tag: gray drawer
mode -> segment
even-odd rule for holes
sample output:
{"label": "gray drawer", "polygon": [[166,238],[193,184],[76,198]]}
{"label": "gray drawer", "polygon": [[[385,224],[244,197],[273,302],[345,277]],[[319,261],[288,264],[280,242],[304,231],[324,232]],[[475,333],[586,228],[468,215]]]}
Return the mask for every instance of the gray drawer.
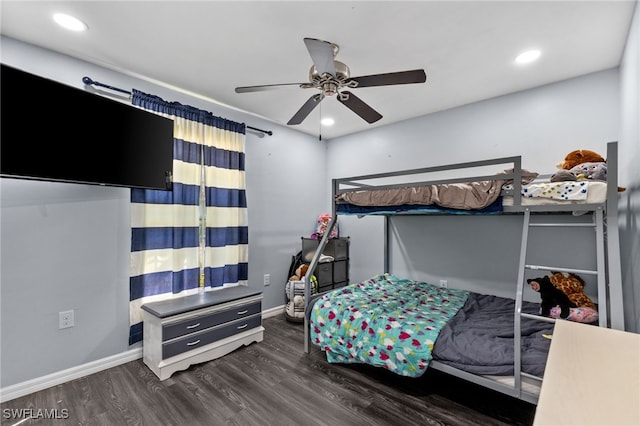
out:
{"label": "gray drawer", "polygon": [[325,254],[334,257],[334,260],[344,260],[348,258],[348,246],[349,242],[347,238],[338,238],[336,239],[330,239],[325,247]]}
{"label": "gray drawer", "polygon": [[251,317],[234,321],[231,323],[205,330],[174,340],[162,344],[162,359],[166,359],[197,348],[254,328],[259,327],[262,323],[262,315],[256,315]]}
{"label": "gray drawer", "polygon": [[346,259],[341,261],[335,261],[333,264],[333,282],[335,283],[337,282],[348,281],[348,265]]}
{"label": "gray drawer", "polygon": [[[340,238],[332,238],[328,239],[324,248],[323,254],[331,256],[336,260],[344,260],[348,258],[349,238],[347,237],[342,237]],[[313,256],[320,242],[318,239],[302,238],[302,258],[305,263],[310,263]]]}
{"label": "gray drawer", "polygon": [[215,312],[207,315],[203,315],[194,317],[177,322],[164,325],[162,329],[162,342],[167,341],[186,334],[193,333],[235,320],[253,315],[262,311],[261,304],[261,300],[254,303],[238,306],[222,311]]}
{"label": "gray drawer", "polygon": [[324,263],[319,263],[316,269],[316,273],[315,274],[318,281],[319,286],[322,286],[326,284],[331,284],[333,281],[333,262],[328,262]]}

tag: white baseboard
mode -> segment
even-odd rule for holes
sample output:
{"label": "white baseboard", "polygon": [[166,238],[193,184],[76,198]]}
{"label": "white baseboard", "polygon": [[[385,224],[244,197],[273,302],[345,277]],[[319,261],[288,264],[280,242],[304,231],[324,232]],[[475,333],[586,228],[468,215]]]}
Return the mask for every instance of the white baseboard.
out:
{"label": "white baseboard", "polygon": [[79,378],[101,371],[132,361],[142,358],[142,348],[134,349],[64,370],[44,376],[9,386],[0,389],[0,402],[4,402],[26,395]]}
{"label": "white baseboard", "polygon": [[[0,403],[4,402],[42,390],[113,367],[142,358],[142,348],[140,347],[81,365],[16,384],[5,387],[0,389]],[[284,312],[284,305],[262,311],[263,318],[273,317]]]}
{"label": "white baseboard", "polygon": [[282,305],[277,307],[271,308],[267,310],[263,310],[262,313],[263,318],[267,318],[275,316],[284,313],[285,305]]}

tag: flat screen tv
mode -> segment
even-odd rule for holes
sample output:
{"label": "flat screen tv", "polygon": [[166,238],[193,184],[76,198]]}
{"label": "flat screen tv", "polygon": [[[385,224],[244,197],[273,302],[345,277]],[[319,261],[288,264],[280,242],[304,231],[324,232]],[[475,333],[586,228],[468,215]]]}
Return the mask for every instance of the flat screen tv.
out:
{"label": "flat screen tv", "polygon": [[148,189],[171,190],[173,155],[173,120],[124,103],[31,74],[9,66],[2,64],[0,78],[1,87],[0,124],[0,176],[4,177]]}

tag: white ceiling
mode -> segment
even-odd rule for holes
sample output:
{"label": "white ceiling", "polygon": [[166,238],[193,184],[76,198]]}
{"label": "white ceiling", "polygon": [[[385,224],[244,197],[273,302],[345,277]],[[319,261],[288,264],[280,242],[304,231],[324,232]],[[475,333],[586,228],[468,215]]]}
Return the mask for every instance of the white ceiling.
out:
{"label": "white ceiling", "polygon": [[[316,90],[292,87],[259,92],[238,94],[233,89],[238,86],[307,82],[312,61],[303,41],[306,36],[328,41],[341,46],[336,59],[347,64],[353,76],[358,76],[423,68],[427,75],[427,83],[352,89],[355,94],[384,116],[374,124],[367,123],[333,98],[326,98],[296,129],[317,136],[320,129],[319,118],[330,116],[337,122],[333,127],[321,129],[324,140],[494,97],[618,66],[631,21],[636,0],[574,1],[507,0],[499,1],[281,1],[13,1],[1,0],[1,34],[133,75],[153,80],[284,125]],[[54,12],[72,13],[88,24],[89,32],[71,33],[58,27],[51,18]],[[528,66],[516,66],[513,61],[518,52],[532,48],[543,50],[540,60]]]}

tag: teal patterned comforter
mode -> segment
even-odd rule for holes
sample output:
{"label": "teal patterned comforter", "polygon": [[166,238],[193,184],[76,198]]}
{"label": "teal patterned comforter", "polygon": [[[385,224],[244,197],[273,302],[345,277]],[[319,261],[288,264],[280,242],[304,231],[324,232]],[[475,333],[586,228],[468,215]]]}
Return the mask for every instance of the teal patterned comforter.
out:
{"label": "teal patterned comforter", "polygon": [[389,274],[376,276],[366,281],[350,285],[325,294],[316,301],[310,314],[311,341],[325,352],[329,363],[363,363],[385,368],[399,375],[417,377],[425,372],[432,357],[431,352],[439,332],[464,304],[470,292],[444,288],[422,282],[399,278]]}

